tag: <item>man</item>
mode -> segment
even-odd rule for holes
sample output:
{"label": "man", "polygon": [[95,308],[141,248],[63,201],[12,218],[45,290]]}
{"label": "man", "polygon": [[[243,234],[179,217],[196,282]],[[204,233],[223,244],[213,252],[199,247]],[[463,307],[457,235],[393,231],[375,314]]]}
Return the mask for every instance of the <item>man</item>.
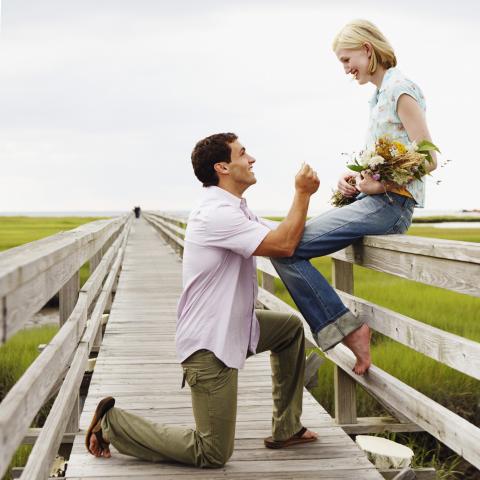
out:
{"label": "man", "polygon": [[222,467],[232,455],[235,434],[238,369],[243,368],[247,356],[267,350],[271,351],[273,403],[272,436],[265,439],[265,447],[280,448],[316,440],[317,435],[300,424],[302,405],[305,354],[303,325],[300,320],[292,315],[254,309],[257,290],[255,255],[270,256],[291,256],[301,237],[306,218],[310,197],[319,187],[318,176],[308,165],[303,165],[295,180],[295,196],[290,210],[284,221],[274,230],[263,224],[248,208],[242,194],[257,181],[252,170],[255,161],[232,133],[211,135],[197,143],[192,154],[193,171],[205,188],[200,204],[190,214],[186,232],[183,265],[183,292],[179,302],[176,340],[178,357],[183,366],[184,380],[190,385],[196,430],[154,424],[113,406],[115,400],[110,397],[100,401],[86,437],[87,447],[95,456],[110,457],[109,441],[122,453],[154,461],[175,461],[200,467]]}

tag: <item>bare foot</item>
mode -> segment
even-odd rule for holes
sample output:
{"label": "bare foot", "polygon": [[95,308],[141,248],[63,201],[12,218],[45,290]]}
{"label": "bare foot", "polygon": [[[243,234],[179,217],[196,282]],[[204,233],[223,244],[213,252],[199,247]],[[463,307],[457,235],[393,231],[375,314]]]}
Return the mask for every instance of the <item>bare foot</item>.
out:
{"label": "bare foot", "polygon": [[370,329],[367,324],[364,324],[352,332],[343,339],[343,343],[353,352],[357,360],[353,370],[357,375],[364,375],[370,366],[371,365],[370,346]]}
{"label": "bare foot", "polygon": [[318,438],[318,434],[315,432],[311,431],[307,429],[303,434],[302,437],[303,438],[307,439],[312,438]]}
{"label": "bare foot", "polygon": [[103,449],[102,449],[99,444],[97,437],[93,434],[92,434],[90,438],[89,447],[94,456],[99,457],[111,458],[111,453],[107,444]]}

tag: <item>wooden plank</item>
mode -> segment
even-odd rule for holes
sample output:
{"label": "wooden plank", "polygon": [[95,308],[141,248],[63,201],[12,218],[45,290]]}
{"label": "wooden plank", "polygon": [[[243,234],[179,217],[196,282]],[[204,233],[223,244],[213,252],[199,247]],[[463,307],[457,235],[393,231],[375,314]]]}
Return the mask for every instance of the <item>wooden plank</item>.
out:
{"label": "wooden plank", "polygon": [[362,244],[366,246],[384,249],[394,251],[400,251],[420,255],[472,263],[480,264],[480,246],[478,243],[470,242],[447,240],[435,238],[430,238],[407,235],[380,235],[378,236],[364,236]]}
{"label": "wooden plank", "polygon": [[[415,468],[413,470],[414,476],[410,477],[419,480],[435,480],[437,477],[436,472],[434,468]],[[398,469],[392,469],[388,470],[379,470],[384,479],[389,480],[395,480],[396,476],[399,475],[402,470]]]}
{"label": "wooden plank", "polygon": [[146,219],[152,222],[156,222],[168,230],[175,234],[180,235],[183,239],[184,235],[185,237],[186,229],[178,226],[174,224],[164,220],[165,217],[162,217],[154,214],[148,215],[149,214],[145,215]]}
{"label": "wooden plank", "polygon": [[[88,306],[88,291],[82,290],[74,310],[67,321],[47,346],[12,388],[0,405],[0,426],[5,435],[0,438],[0,472],[4,472],[16,447],[23,437],[36,414],[48,397],[62,374],[81,338],[86,322]],[[101,275],[100,271],[94,275]],[[109,286],[113,283],[111,279]]]}
{"label": "wooden plank", "polygon": [[20,329],[30,318],[44,306],[46,302],[66,284],[92,254],[96,251],[117,231],[123,227],[128,217],[124,216],[113,220],[93,222],[82,226],[72,231],[65,232],[0,253],[0,298],[3,298],[1,342],[4,342]]}
{"label": "wooden plank", "polygon": [[71,412],[83,375],[88,357],[88,344],[82,342],[77,349],[70,369],[44,425],[38,439],[33,448],[29,456],[27,464],[22,474],[21,479],[28,480],[42,480],[49,476],[50,468],[52,464],[59,447],[69,419]]}
{"label": "wooden plank", "polygon": [[327,353],[328,357],[343,369],[368,391],[373,393],[392,405],[407,417],[431,434],[475,466],[480,469],[480,451],[478,447],[480,443],[480,429],[454,413],[392,376],[372,364],[367,375],[361,376],[355,375],[351,370],[355,363],[355,358],[349,349],[340,344]]}
{"label": "wooden plank", "polygon": [[125,253],[124,267],[120,276],[117,292],[81,418],[82,433],[76,436],[66,478],[182,478],[217,478],[253,478],[259,476],[266,479],[283,478],[380,479],[381,477],[358,448],[308,393],[304,393],[304,413],[302,417],[309,427],[315,428],[321,434],[318,442],[285,451],[265,450],[262,439],[270,434],[272,405],[269,355],[263,354],[248,358],[246,368],[239,373],[238,417],[234,458],[223,468],[218,470],[205,470],[169,463],[151,463],[121,455],[112,447],[113,457],[107,461],[99,461],[85,451],[83,435],[99,400],[107,393],[114,395],[120,408],[125,408],[145,418],[171,425],[194,425],[189,389],[180,389],[182,372],[176,357],[174,340],[176,317],[176,305],[181,289],[181,265],[168,249],[161,246],[160,237],[143,221],[135,222]]}
{"label": "wooden plank", "polygon": [[[334,391],[335,413],[335,419],[338,424],[352,424],[356,423],[357,414],[356,403],[356,381],[346,374],[336,364],[334,367]],[[332,275],[334,287],[345,292],[353,294],[354,288],[354,283],[353,266],[348,263],[333,259],[332,264]]]}
{"label": "wooden plank", "polygon": [[77,345],[86,322],[86,298],[80,294],[79,300],[72,314],[69,319],[8,393],[0,405],[0,430],[2,434],[0,438],[0,476],[4,473],[10,462],[12,456],[20,442],[25,435],[36,414],[44,403],[52,388],[63,371]]}
{"label": "wooden plank", "polygon": [[375,330],[429,357],[475,378],[480,380],[480,344],[456,335],[423,323],[406,316],[351,295],[338,291],[339,295],[348,308],[357,314],[359,318]]}
{"label": "wooden plank", "polygon": [[391,432],[418,432],[424,429],[413,423],[401,423],[393,417],[358,417],[356,423],[348,424],[341,424],[339,425],[344,431],[350,435],[357,434],[375,434]]}
{"label": "wooden plank", "polygon": [[78,270],[67,283],[60,289],[59,294],[59,322],[61,327],[64,324],[71,314],[73,310],[78,299],[79,292],[80,288],[80,275]]}
{"label": "wooden plank", "polygon": [[[415,253],[406,253],[401,251],[381,249],[364,245],[356,245],[331,255],[334,258],[378,271],[395,275],[407,279],[474,296],[480,296],[480,274],[478,264],[455,260],[419,255]],[[476,248],[480,248],[480,245],[476,244]]]}
{"label": "wooden plank", "polygon": [[[95,306],[94,315],[79,344],[69,371],[47,418],[46,422],[30,455],[22,476],[26,479],[41,479],[47,476],[65,431],[78,431],[78,412],[74,411],[79,408],[78,393],[85,369],[87,360],[97,331],[101,326],[102,314],[117,275],[123,256],[124,247],[127,237],[125,232],[110,249],[114,251],[118,249],[117,256],[100,295]],[[97,270],[98,276],[103,276],[104,272],[101,269]],[[108,259],[105,264],[108,265]]]}

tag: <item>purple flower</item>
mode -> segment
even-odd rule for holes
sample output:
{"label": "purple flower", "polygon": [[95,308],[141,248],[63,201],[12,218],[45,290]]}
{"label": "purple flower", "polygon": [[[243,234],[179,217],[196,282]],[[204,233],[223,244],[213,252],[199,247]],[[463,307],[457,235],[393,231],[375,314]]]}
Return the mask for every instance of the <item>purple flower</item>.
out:
{"label": "purple flower", "polygon": [[377,173],[372,176],[373,180],[378,181],[380,180],[380,174]]}

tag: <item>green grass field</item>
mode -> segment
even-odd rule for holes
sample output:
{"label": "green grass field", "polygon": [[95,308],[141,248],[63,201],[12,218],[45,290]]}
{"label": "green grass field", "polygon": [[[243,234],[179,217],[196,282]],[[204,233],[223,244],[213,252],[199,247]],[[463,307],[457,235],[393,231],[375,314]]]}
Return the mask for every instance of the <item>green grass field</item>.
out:
{"label": "green grass field", "polygon": [[[70,230],[89,222],[101,219],[102,217],[52,217],[0,216],[0,252],[21,245],[64,231]],[[89,275],[89,268],[87,263],[80,270],[80,284],[84,284]]]}

